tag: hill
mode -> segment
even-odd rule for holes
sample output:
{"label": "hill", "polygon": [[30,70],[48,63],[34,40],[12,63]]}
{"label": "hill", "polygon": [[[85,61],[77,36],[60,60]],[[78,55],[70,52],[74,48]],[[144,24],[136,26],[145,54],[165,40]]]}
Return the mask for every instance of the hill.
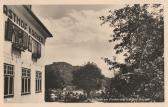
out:
{"label": "hill", "polygon": [[63,79],[65,83],[65,85],[72,85],[73,75],[72,73],[74,70],[79,68],[79,66],[73,66],[70,64],[66,62],[53,62],[52,64],[48,65],[45,66],[45,72],[52,72],[59,73],[60,77],[63,78]]}

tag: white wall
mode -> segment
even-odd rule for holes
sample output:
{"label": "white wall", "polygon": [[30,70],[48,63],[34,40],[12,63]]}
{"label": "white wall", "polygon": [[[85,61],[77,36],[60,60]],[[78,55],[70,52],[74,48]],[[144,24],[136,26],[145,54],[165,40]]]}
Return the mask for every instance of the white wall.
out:
{"label": "white wall", "polygon": [[[26,102],[24,103],[33,102],[44,102],[44,88],[45,82],[44,84],[45,76],[43,59],[44,57],[44,45],[41,46],[42,50],[41,54],[42,54],[41,58],[36,61],[38,62],[33,62],[31,57],[32,53],[27,50],[25,52],[21,52],[21,57],[18,57],[12,54],[11,50],[12,50],[11,46],[12,46],[11,42],[7,41],[5,41],[4,44],[4,52],[3,50],[4,58],[4,63],[6,63],[14,65],[14,74],[15,72],[14,80],[14,97],[10,98],[4,98],[4,101],[7,102]],[[21,69],[22,67],[31,69],[31,94],[25,95],[21,95]],[[35,74],[37,70],[42,72],[42,92],[40,93],[35,93]],[[13,11],[28,24],[32,24],[34,22],[30,22],[23,16],[25,15],[18,12],[23,10],[16,9],[12,9],[16,11]],[[4,15],[4,27],[5,25],[5,21],[7,20],[7,16]],[[34,29],[38,32],[36,28],[32,25]],[[23,11],[22,13],[24,13]]]}

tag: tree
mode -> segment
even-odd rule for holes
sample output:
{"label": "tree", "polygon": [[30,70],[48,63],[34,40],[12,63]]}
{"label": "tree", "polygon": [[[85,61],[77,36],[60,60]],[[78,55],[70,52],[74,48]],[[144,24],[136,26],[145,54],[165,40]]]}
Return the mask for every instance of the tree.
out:
{"label": "tree", "polygon": [[[164,29],[163,10],[163,6],[159,4],[150,5],[146,4],[142,5],[136,4],[132,6],[127,5],[123,8],[113,11],[109,11],[109,15],[107,16],[101,16],[100,19],[104,22],[101,24],[108,23],[109,23],[110,27],[114,27],[112,38],[109,42],[115,42],[116,44],[114,48],[116,50],[116,54],[120,54],[123,53],[126,57],[124,65],[114,60],[111,60],[107,58],[104,59],[107,64],[110,65],[110,69],[117,70],[115,69],[120,69],[119,74],[121,78],[124,74],[126,78],[130,77],[130,75],[126,75],[124,73],[124,69],[122,68],[126,67],[127,68],[127,72],[125,73],[132,73],[132,77],[133,76],[143,77],[148,78],[143,81],[139,81],[139,83],[138,87],[134,93],[135,93],[142,97],[151,99],[151,101],[163,101],[164,97],[164,55],[163,57],[164,49]],[[136,78],[132,79],[132,81],[136,80]]]}
{"label": "tree", "polygon": [[73,81],[74,85],[75,85],[79,88],[84,90],[87,94],[88,97],[90,97],[90,93],[92,90],[96,90],[100,89],[102,84],[101,85],[102,80],[100,80],[104,78],[104,77],[101,73],[101,71],[97,66],[96,64],[88,62],[87,64],[81,67],[77,70],[73,72]]}
{"label": "tree", "polygon": [[53,88],[57,89],[61,89],[64,88],[64,84],[65,84],[64,80],[61,76],[59,71],[54,71],[51,69],[49,68],[51,67],[46,66],[45,71],[45,86],[46,90],[52,88],[53,90]]}

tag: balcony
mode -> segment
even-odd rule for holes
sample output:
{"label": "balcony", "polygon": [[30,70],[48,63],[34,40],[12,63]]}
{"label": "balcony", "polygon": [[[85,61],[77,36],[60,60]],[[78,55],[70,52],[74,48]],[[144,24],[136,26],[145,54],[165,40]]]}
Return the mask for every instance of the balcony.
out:
{"label": "balcony", "polygon": [[19,51],[25,51],[26,49],[26,48],[22,43],[16,42],[17,43],[12,43],[12,49],[15,49]]}

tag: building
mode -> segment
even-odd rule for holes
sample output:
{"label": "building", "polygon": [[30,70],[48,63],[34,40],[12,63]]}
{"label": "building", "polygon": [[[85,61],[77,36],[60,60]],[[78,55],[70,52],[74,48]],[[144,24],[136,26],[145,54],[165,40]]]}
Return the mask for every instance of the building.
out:
{"label": "building", "polygon": [[45,83],[44,61],[43,57],[44,55],[44,49],[46,40],[48,37],[52,37],[52,35],[36,16],[32,11],[30,5],[4,5],[3,7],[4,19],[4,27],[5,25],[4,34],[4,52],[3,50],[4,58],[4,102],[43,102],[44,100]]}

